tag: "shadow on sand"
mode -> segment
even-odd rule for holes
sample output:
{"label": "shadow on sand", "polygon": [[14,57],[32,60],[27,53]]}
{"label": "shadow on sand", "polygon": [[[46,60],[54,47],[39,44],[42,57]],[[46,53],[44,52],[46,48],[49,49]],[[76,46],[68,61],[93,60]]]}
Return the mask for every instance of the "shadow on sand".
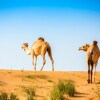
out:
{"label": "shadow on sand", "polygon": [[84,97],[88,95],[88,93],[81,93],[77,92],[74,97],[78,98],[77,97],[79,98]]}
{"label": "shadow on sand", "polygon": [[96,84],[100,84],[100,82],[96,82]]}
{"label": "shadow on sand", "polygon": [[76,98],[81,98],[79,99],[83,98],[89,94],[87,93],[81,93],[77,92],[73,97],[70,98],[72,99],[65,97],[64,100],[74,100]]}

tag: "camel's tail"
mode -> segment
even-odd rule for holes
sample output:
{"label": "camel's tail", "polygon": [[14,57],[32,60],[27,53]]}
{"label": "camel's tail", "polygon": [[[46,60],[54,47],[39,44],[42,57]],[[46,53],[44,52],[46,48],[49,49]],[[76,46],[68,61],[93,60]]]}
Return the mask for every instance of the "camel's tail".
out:
{"label": "camel's tail", "polygon": [[50,45],[48,43],[48,49],[47,49],[49,57],[50,57],[52,61],[53,58],[52,57],[52,51]]}
{"label": "camel's tail", "polygon": [[50,45],[48,43],[48,46],[47,51],[50,58],[52,62],[52,71],[54,71],[54,61],[52,57],[52,51]]}

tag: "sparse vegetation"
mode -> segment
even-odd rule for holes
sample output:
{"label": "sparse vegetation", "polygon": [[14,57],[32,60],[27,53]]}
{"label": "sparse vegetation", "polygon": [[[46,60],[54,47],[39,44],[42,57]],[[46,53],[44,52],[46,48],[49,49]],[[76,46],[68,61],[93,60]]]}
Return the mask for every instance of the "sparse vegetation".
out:
{"label": "sparse vegetation", "polygon": [[11,93],[10,96],[10,100],[19,100],[15,94]]}
{"label": "sparse vegetation", "polygon": [[0,96],[0,100],[8,100],[8,96],[6,92],[2,92]]}
{"label": "sparse vegetation", "polygon": [[56,86],[54,86],[52,91],[51,92],[51,96],[50,94],[51,100],[62,100],[63,98],[63,94],[60,90],[57,84]]}
{"label": "sparse vegetation", "polygon": [[27,75],[22,77],[25,77],[23,78],[34,79],[38,78],[41,79],[47,79],[47,76],[43,75]]}
{"label": "sparse vegetation", "polygon": [[34,76],[32,75],[26,75],[28,76],[24,76],[29,79],[34,79]]}
{"label": "sparse vegetation", "polygon": [[59,83],[54,86],[52,91],[51,92],[51,100],[62,100],[63,99],[63,95],[65,90],[64,82],[62,81],[59,82]]}
{"label": "sparse vegetation", "polygon": [[62,81],[60,82],[54,86],[52,91],[51,92],[51,96],[50,94],[51,100],[63,100],[64,96],[63,98],[63,95],[66,94],[70,96],[74,96],[75,92],[76,92],[75,87],[72,81],[70,80],[66,81],[67,82]]}
{"label": "sparse vegetation", "polygon": [[28,88],[30,89],[26,89],[27,96],[27,100],[34,100],[35,92],[34,88]]}
{"label": "sparse vegetation", "polygon": [[21,86],[26,94],[27,94],[27,100],[34,100],[35,94],[35,89],[33,87],[29,87]]}
{"label": "sparse vegetation", "polygon": [[46,80],[49,82],[54,82],[51,80]]}
{"label": "sparse vegetation", "polygon": [[69,95],[70,96],[74,96],[75,92],[76,92],[74,84],[71,80],[68,80],[65,85],[65,93]]}
{"label": "sparse vegetation", "polygon": [[[24,71],[23,73],[20,71],[13,71],[12,69],[12,74],[7,73],[11,71],[7,70],[9,71],[2,71],[1,69],[0,80],[0,100],[17,100],[18,97],[19,99],[20,100],[55,100],[56,97],[58,100],[79,99],[80,96],[82,100],[83,99],[89,98],[90,94],[95,94],[90,98],[94,98],[96,100],[100,100],[100,80],[97,81],[93,83],[94,84],[90,86],[84,82],[84,80],[86,76],[86,72],[66,72],[65,71],[63,75],[62,73],[64,72],[35,72]],[[28,92],[26,91],[31,91],[30,88],[34,88],[35,90],[35,96],[32,96],[33,93],[32,92]],[[98,75],[97,73],[97,79],[99,79],[100,71]],[[34,79],[31,79],[30,76],[33,76]],[[74,85],[75,89],[73,88],[72,84]],[[89,94],[84,96],[83,95],[83,94]],[[75,91],[76,88],[79,91]],[[13,96],[14,93],[17,96]],[[23,77],[23,82],[22,82],[21,78],[22,79]],[[28,76],[29,76],[29,78],[25,77]],[[84,92],[82,89],[84,89],[85,88]],[[70,96],[74,96],[75,97],[70,97]],[[12,91],[13,93],[13,94],[11,93]],[[75,75],[74,77],[72,76]],[[10,78],[10,82],[9,80]],[[73,91],[74,89],[74,93]],[[4,93],[5,91],[6,93]],[[5,94],[7,93],[7,95]],[[71,79],[73,80],[70,80]],[[69,85],[70,84],[72,85]],[[54,88],[55,87],[57,88]],[[70,88],[72,89],[69,89]]]}
{"label": "sparse vegetation", "polygon": [[64,81],[60,81],[57,86],[62,93],[64,93],[65,89],[65,86]]}
{"label": "sparse vegetation", "polygon": [[12,72],[10,71],[7,73],[12,74]]}
{"label": "sparse vegetation", "polygon": [[10,98],[8,98],[8,94],[6,92],[2,92],[0,96],[0,100],[19,100],[16,95],[12,93],[10,94]]}

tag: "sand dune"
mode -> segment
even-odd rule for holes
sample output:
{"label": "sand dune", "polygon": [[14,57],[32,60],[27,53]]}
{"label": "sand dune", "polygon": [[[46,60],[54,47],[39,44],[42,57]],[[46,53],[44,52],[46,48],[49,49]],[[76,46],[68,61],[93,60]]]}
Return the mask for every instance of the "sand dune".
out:
{"label": "sand dune", "polygon": [[3,91],[8,93],[9,95],[12,92],[16,94],[20,99],[21,100],[26,100],[26,95],[22,88],[23,86],[26,87],[35,87],[36,91],[36,94],[35,99],[38,100],[50,100],[50,92],[54,84],[60,81],[61,80],[66,80],[70,79],[74,81],[77,93],[76,93],[74,97],[68,97],[70,96],[65,97],[65,100],[100,100],[100,72],[97,72],[96,75],[96,82],[91,84],[88,84],[87,81],[87,72],[59,72],[61,71],[49,72],[48,71],[42,72],[26,71],[21,70],[23,71],[7,70],[0,70],[0,94]]}

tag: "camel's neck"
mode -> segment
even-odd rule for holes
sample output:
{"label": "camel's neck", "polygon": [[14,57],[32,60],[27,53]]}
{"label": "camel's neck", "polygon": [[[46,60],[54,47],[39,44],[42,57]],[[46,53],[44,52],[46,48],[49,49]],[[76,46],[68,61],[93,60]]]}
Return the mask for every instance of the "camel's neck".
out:
{"label": "camel's neck", "polygon": [[85,51],[86,51],[86,53],[89,48],[88,46]]}
{"label": "camel's neck", "polygon": [[25,51],[27,55],[31,55],[31,50],[27,48],[25,48]]}
{"label": "camel's neck", "polygon": [[100,56],[100,49],[99,51],[99,58]]}

